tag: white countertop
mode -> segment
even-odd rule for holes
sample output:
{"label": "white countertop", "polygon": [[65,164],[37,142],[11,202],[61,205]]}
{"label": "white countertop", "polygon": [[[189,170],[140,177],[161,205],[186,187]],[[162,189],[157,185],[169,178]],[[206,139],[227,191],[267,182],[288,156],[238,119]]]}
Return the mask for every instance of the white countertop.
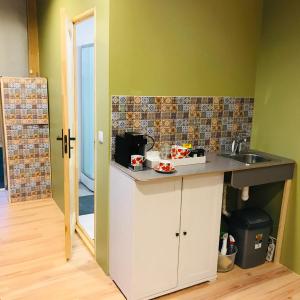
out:
{"label": "white countertop", "polygon": [[259,163],[249,165],[226,157],[221,156],[216,153],[207,153],[207,162],[202,164],[198,164],[183,166],[176,166],[176,172],[169,174],[164,174],[156,172],[152,169],[148,169],[141,171],[135,172],[111,160],[111,166],[118,168],[133,179],[137,181],[145,181],[165,179],[167,178],[176,177],[190,176],[195,175],[213,173],[222,173],[234,171],[241,171],[251,169],[263,168],[280,165],[294,164],[296,163],[292,160],[262,152],[256,151],[250,151],[258,154],[262,154],[266,158],[270,159],[270,161]]}

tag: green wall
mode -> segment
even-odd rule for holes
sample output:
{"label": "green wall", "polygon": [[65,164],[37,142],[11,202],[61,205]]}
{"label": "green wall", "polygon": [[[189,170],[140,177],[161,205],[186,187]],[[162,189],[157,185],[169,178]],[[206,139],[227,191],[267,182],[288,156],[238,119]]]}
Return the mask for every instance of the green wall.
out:
{"label": "green wall", "polygon": [[[297,0],[265,0],[262,29],[262,36],[260,54],[258,62],[255,98],[254,128],[253,129],[252,144],[253,148],[295,159],[298,165],[300,160],[300,141],[299,137],[300,121],[300,78],[299,74],[300,66],[300,2]],[[287,225],[285,232],[283,250],[281,262],[300,274],[300,217],[299,200],[300,184],[296,169],[294,184],[288,212]],[[274,197],[271,211],[277,210],[280,205],[280,197]]]}
{"label": "green wall", "polygon": [[111,0],[110,27],[110,93],[117,95],[203,95],[254,96],[257,50],[261,25],[262,0],[163,0]]}
{"label": "green wall", "polygon": [[[62,126],[61,102],[60,53],[60,7],[66,7],[68,14],[72,17],[92,7],[97,7],[97,62],[96,69],[97,83],[97,130],[103,130],[105,134],[105,145],[97,144],[97,205],[96,258],[102,267],[107,271],[108,243],[108,181],[110,118],[110,95],[116,94],[135,95],[207,95],[256,96],[252,143],[253,148],[292,158],[299,163],[300,157],[300,143],[297,135],[300,127],[300,54],[300,4],[298,0],[265,0],[262,25],[262,0],[185,0],[101,0],[38,0],[41,71],[42,76],[48,77],[49,83],[53,195],[59,206],[63,211],[63,174],[60,144],[55,140]],[[300,234],[300,212],[297,201],[299,197],[299,180],[297,172],[288,213],[288,219],[283,248],[282,262],[300,274]],[[268,194],[273,201],[265,203],[267,209],[275,216],[279,212],[282,185],[278,184],[272,187]],[[262,33],[259,57],[257,53],[261,29]],[[259,65],[256,70],[257,56]]]}
{"label": "green wall", "polygon": [[52,173],[53,183],[53,196],[63,211],[63,173],[60,144],[55,140],[62,127],[60,30],[60,8],[66,8],[70,18],[92,7],[96,7],[97,19],[96,41],[97,45],[96,81],[97,93],[97,130],[103,130],[105,135],[105,145],[97,144],[97,191],[96,208],[97,212],[96,253],[97,260],[107,272],[108,260],[108,198],[110,113],[110,95],[116,94],[137,95],[203,95],[254,96],[257,50],[260,34],[262,10],[262,0],[184,0],[64,0],[38,0],[41,75],[48,77],[49,85]]}
{"label": "green wall", "polygon": [[80,14],[91,8],[96,7],[96,108],[97,112],[96,117],[96,130],[104,130],[104,145],[96,143],[96,202],[96,259],[106,272],[108,269],[108,177],[109,159],[110,105],[108,85],[109,81],[108,75],[109,69],[108,51],[109,23],[109,0],[40,0],[38,3],[38,15],[39,37],[40,55],[41,75],[48,78],[50,117],[51,156],[53,197],[61,209],[64,210],[63,183],[63,161],[61,157],[61,143],[56,141],[56,136],[61,135],[62,121],[61,59],[60,36],[60,12],[61,8],[65,8],[68,15],[71,18]]}

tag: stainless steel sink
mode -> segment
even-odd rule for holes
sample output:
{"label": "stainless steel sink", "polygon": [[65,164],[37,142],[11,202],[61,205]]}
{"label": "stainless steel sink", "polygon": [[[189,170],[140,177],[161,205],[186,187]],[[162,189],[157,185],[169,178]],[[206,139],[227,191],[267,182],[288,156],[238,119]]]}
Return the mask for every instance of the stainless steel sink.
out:
{"label": "stainless steel sink", "polygon": [[294,162],[271,154],[266,153],[262,153],[258,151],[254,150],[249,150],[237,154],[233,153],[222,153],[219,155],[232,159],[231,164],[235,161],[241,162],[239,163],[241,164],[236,166],[237,168],[231,172],[227,172],[225,178],[226,182],[230,184],[233,188],[241,189],[247,186],[254,186],[261,185],[274,182],[281,182],[293,177],[294,167]]}
{"label": "stainless steel sink", "polygon": [[269,161],[271,160],[260,155],[253,153],[242,153],[240,154],[222,154],[222,156],[231,158],[238,161],[242,162],[246,164],[253,164],[265,162]]}

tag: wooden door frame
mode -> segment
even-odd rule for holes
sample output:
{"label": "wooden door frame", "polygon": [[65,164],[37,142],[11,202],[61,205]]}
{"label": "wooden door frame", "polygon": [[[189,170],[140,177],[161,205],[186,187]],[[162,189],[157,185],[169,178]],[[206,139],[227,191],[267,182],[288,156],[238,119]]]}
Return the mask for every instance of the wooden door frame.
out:
{"label": "wooden door frame", "polygon": [[[68,20],[68,16],[65,9],[63,7],[60,12],[61,30],[61,80],[63,111],[62,109],[63,117],[63,131],[62,140],[68,134],[69,122],[69,118],[68,105],[69,101],[68,96],[68,71],[67,58],[66,35],[66,20]],[[65,252],[66,260],[71,259],[72,253],[71,227],[70,224],[71,212],[70,189],[69,175],[70,175],[69,169],[69,165],[70,161],[69,157],[65,152],[63,156],[64,174],[64,209],[65,231]],[[71,88],[74,93],[74,70],[73,68],[72,84]]]}
{"label": "wooden door frame", "polygon": [[[73,82],[72,87],[74,95],[74,107],[75,135],[78,139],[78,109],[77,104],[78,100],[77,89],[77,63],[76,34],[75,25],[89,18],[94,17],[94,66],[96,66],[96,8],[92,8],[77,16],[72,19],[73,33]],[[76,141],[75,154],[75,180],[76,184],[75,191],[75,209],[76,221],[75,230],[78,234],[93,256],[95,256],[96,238],[96,234],[94,234],[94,242],[90,239],[87,233],[78,221],[79,204],[78,191],[79,190],[78,183],[79,174],[78,163],[78,144]],[[71,205],[70,207],[69,182],[69,160],[68,158],[64,160],[64,192],[65,214],[65,224],[66,238],[67,240],[71,235],[69,223]],[[63,106],[63,127],[67,128],[67,119],[65,114],[68,113],[66,103],[65,101],[68,101],[67,94],[67,82],[65,82],[67,74],[65,73],[67,65],[66,52],[64,41],[61,41],[62,53],[62,91],[64,103]],[[94,69],[94,119],[96,124],[96,67]],[[66,256],[67,260],[71,258],[72,250],[70,246],[72,241],[66,240]],[[96,233],[96,207],[95,203],[96,195],[96,187],[94,190],[94,233]],[[61,28],[65,28],[63,23],[68,16],[63,8],[61,14]],[[97,160],[95,142],[94,143],[94,164],[96,165]],[[96,126],[94,123],[94,141],[96,141]],[[96,170],[94,176],[94,181],[95,187],[97,181]],[[65,37],[64,32],[62,32],[61,37]]]}

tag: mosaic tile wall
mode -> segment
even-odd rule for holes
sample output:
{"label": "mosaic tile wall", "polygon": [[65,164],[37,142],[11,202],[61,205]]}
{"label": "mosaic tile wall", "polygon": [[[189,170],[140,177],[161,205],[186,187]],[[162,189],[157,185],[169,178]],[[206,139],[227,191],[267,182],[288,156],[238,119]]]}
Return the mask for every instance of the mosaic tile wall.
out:
{"label": "mosaic tile wall", "polygon": [[47,80],[43,78],[7,78],[3,77],[1,80],[1,96],[4,118],[4,124],[6,131],[6,136],[5,136],[7,152],[8,176],[8,185],[11,202],[14,202],[47,198],[51,197],[51,177],[50,158],[49,139],[48,106]]}
{"label": "mosaic tile wall", "polygon": [[115,135],[130,131],[141,132],[152,136],[156,140],[155,149],[159,150],[160,145],[165,143],[174,144],[191,143],[194,147],[199,146],[204,148],[208,151],[230,151],[233,138],[237,137],[242,138],[246,138],[248,143],[250,142],[254,102],[254,98],[212,97],[155,97],[133,96],[112,96],[112,154],[114,153],[115,145]]}

